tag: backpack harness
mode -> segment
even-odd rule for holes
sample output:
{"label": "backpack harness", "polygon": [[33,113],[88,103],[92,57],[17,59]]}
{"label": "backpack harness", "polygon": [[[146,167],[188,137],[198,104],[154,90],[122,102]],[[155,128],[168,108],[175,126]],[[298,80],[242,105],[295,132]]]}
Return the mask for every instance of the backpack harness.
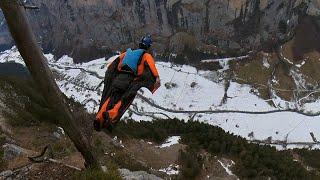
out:
{"label": "backpack harness", "polygon": [[140,64],[142,60],[143,55],[147,52],[146,51],[142,49],[139,49],[133,50],[129,48],[130,49],[127,49],[125,56],[121,62],[120,61],[119,68],[121,72],[123,72],[127,73],[131,73],[135,75],[139,74],[138,73],[138,67]]}

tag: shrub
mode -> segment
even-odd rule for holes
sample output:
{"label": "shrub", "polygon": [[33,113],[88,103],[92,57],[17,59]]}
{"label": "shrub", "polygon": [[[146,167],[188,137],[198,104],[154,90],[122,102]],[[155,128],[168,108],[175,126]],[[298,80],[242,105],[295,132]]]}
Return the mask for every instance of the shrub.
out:
{"label": "shrub", "polygon": [[83,171],[76,173],[72,178],[72,179],[77,180],[122,180],[122,178],[118,171],[115,167],[108,167],[110,168],[106,171],[108,172],[104,172],[100,170],[94,169],[87,169]]}
{"label": "shrub", "polygon": [[320,156],[320,150],[315,150],[299,149],[295,149],[294,152],[298,153],[302,158],[302,159],[304,162],[305,163],[313,168],[319,169],[318,170],[319,172],[320,168],[320,160],[319,162]]}
{"label": "shrub", "polygon": [[4,159],[4,151],[1,147],[0,149],[0,170],[1,172],[6,169],[6,163]]}
{"label": "shrub", "polygon": [[182,178],[180,179],[195,179],[197,175],[201,172],[202,162],[203,162],[201,158],[198,154],[197,151],[191,148],[187,148],[186,151],[180,150],[178,159],[181,167],[181,172]]}

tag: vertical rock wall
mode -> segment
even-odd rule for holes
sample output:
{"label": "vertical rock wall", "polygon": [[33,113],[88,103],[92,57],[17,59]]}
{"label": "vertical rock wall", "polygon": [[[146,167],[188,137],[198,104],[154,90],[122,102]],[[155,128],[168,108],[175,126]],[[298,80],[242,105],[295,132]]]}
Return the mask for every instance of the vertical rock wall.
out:
{"label": "vertical rock wall", "polygon": [[[58,0],[30,0],[26,2],[40,6],[40,11],[28,11],[34,29],[45,51],[53,52],[58,56],[68,54],[80,61],[99,57],[107,53],[132,46],[146,33],[152,34],[155,39],[154,51],[164,55],[168,52],[183,54],[189,49],[210,55],[216,54],[218,48],[233,54],[241,54],[256,48],[260,48],[268,42],[276,42],[286,37],[287,33],[292,33],[298,22],[298,17],[305,11],[315,16],[319,9],[319,0],[307,3],[302,0]],[[0,28],[0,47],[8,42],[8,34],[4,24]]]}

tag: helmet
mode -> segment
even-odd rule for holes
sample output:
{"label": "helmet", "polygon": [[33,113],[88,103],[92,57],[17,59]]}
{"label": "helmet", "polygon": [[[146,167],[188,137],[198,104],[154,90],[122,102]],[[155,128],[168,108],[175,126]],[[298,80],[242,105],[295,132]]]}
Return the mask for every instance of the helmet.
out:
{"label": "helmet", "polygon": [[139,42],[139,47],[142,49],[146,49],[146,50],[150,48],[153,42],[151,36],[152,35],[148,35],[144,37],[142,37],[140,44]]}

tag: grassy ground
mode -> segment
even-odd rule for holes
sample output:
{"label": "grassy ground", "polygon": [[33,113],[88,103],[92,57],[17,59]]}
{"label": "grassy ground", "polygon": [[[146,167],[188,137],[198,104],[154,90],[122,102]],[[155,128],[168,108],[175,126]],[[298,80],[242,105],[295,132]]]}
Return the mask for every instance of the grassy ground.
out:
{"label": "grassy ground", "polygon": [[[240,78],[243,80],[238,80],[239,83],[246,83],[254,85],[255,84],[261,84],[265,85],[268,84],[268,80],[270,79],[272,72],[272,68],[267,69],[268,68],[263,67],[262,60],[262,59],[267,57],[265,57],[262,53],[256,56],[256,57],[248,59],[245,61],[237,62],[233,62],[231,67],[236,77]],[[262,98],[267,99],[269,98],[268,90],[266,88],[257,86],[255,87],[259,88],[259,92]],[[274,67],[273,66],[275,62],[274,60],[270,58],[270,60],[268,57],[268,63],[269,61],[271,67]]]}
{"label": "grassy ground", "polygon": [[[277,57],[275,53],[268,53],[268,54],[260,52],[246,60],[237,62],[232,62],[231,68],[233,72],[235,77],[240,78],[236,81],[239,83],[251,84],[254,87],[259,90],[259,96],[265,99],[269,99],[270,95],[267,87],[265,87],[268,83],[269,80],[271,80],[273,70],[275,69],[274,77],[278,81],[275,83],[273,83],[273,88],[289,90],[297,89],[295,82],[290,72],[290,68],[296,68],[302,74],[304,79],[306,82],[306,88],[310,90],[319,88],[320,77],[320,73],[318,70],[320,67],[320,53],[316,52],[312,52],[305,54],[304,64],[299,68],[289,65],[280,61]],[[292,101],[294,97],[294,91],[276,91],[277,95],[283,99],[288,101]],[[292,47],[288,46],[293,43],[292,42],[288,42],[289,45],[283,47],[283,52],[287,51]],[[270,66],[269,68],[263,67],[263,61],[267,61]],[[301,64],[303,60],[299,61],[294,61],[290,58],[288,59],[296,64]],[[308,94],[304,93],[300,93],[299,96],[303,97]],[[317,93],[315,97],[319,97],[319,93]],[[256,84],[261,84],[265,86],[260,86]]]}
{"label": "grassy ground", "polygon": [[121,180],[122,178],[118,171],[118,167],[113,164],[110,163],[106,166],[108,167],[108,171],[106,172],[100,171],[102,170],[91,169],[87,169],[83,171],[79,172],[77,172],[73,175],[71,179],[76,180]]}
{"label": "grassy ground", "polygon": [[0,86],[1,90],[4,94],[3,101],[6,102],[7,109],[2,111],[3,115],[7,118],[9,124],[13,126],[32,126],[40,123],[40,121],[51,120],[55,115],[47,106],[45,101],[39,92],[32,80],[27,80],[19,78],[13,77],[0,77]]}
{"label": "grassy ground", "polygon": [[[298,69],[306,81],[307,89],[314,89],[319,88],[320,74],[319,70],[320,66],[320,50],[319,41],[320,39],[318,27],[313,23],[314,19],[307,16],[300,19],[300,23],[296,29],[295,36],[292,40],[282,45],[282,55],[288,59],[296,65],[301,64],[304,60],[304,64]],[[257,53],[256,55],[245,61],[237,62],[233,63],[232,69],[235,75],[253,85],[256,83],[267,85],[268,81],[271,77],[274,66],[279,60],[275,53],[269,52],[267,59],[270,65],[269,69],[265,68],[262,64],[265,57],[265,53]],[[294,81],[289,72],[291,67],[283,63],[280,63],[275,72],[276,79],[279,83],[274,84],[274,88],[287,89],[295,89],[297,88]],[[277,95],[284,99],[289,101],[293,99],[293,92],[278,91]],[[269,98],[268,91],[262,88],[258,89],[262,98],[267,99]],[[303,97],[308,94],[300,93],[299,96]],[[319,97],[319,93],[315,94],[315,98]],[[240,84],[245,82],[239,81]]]}

